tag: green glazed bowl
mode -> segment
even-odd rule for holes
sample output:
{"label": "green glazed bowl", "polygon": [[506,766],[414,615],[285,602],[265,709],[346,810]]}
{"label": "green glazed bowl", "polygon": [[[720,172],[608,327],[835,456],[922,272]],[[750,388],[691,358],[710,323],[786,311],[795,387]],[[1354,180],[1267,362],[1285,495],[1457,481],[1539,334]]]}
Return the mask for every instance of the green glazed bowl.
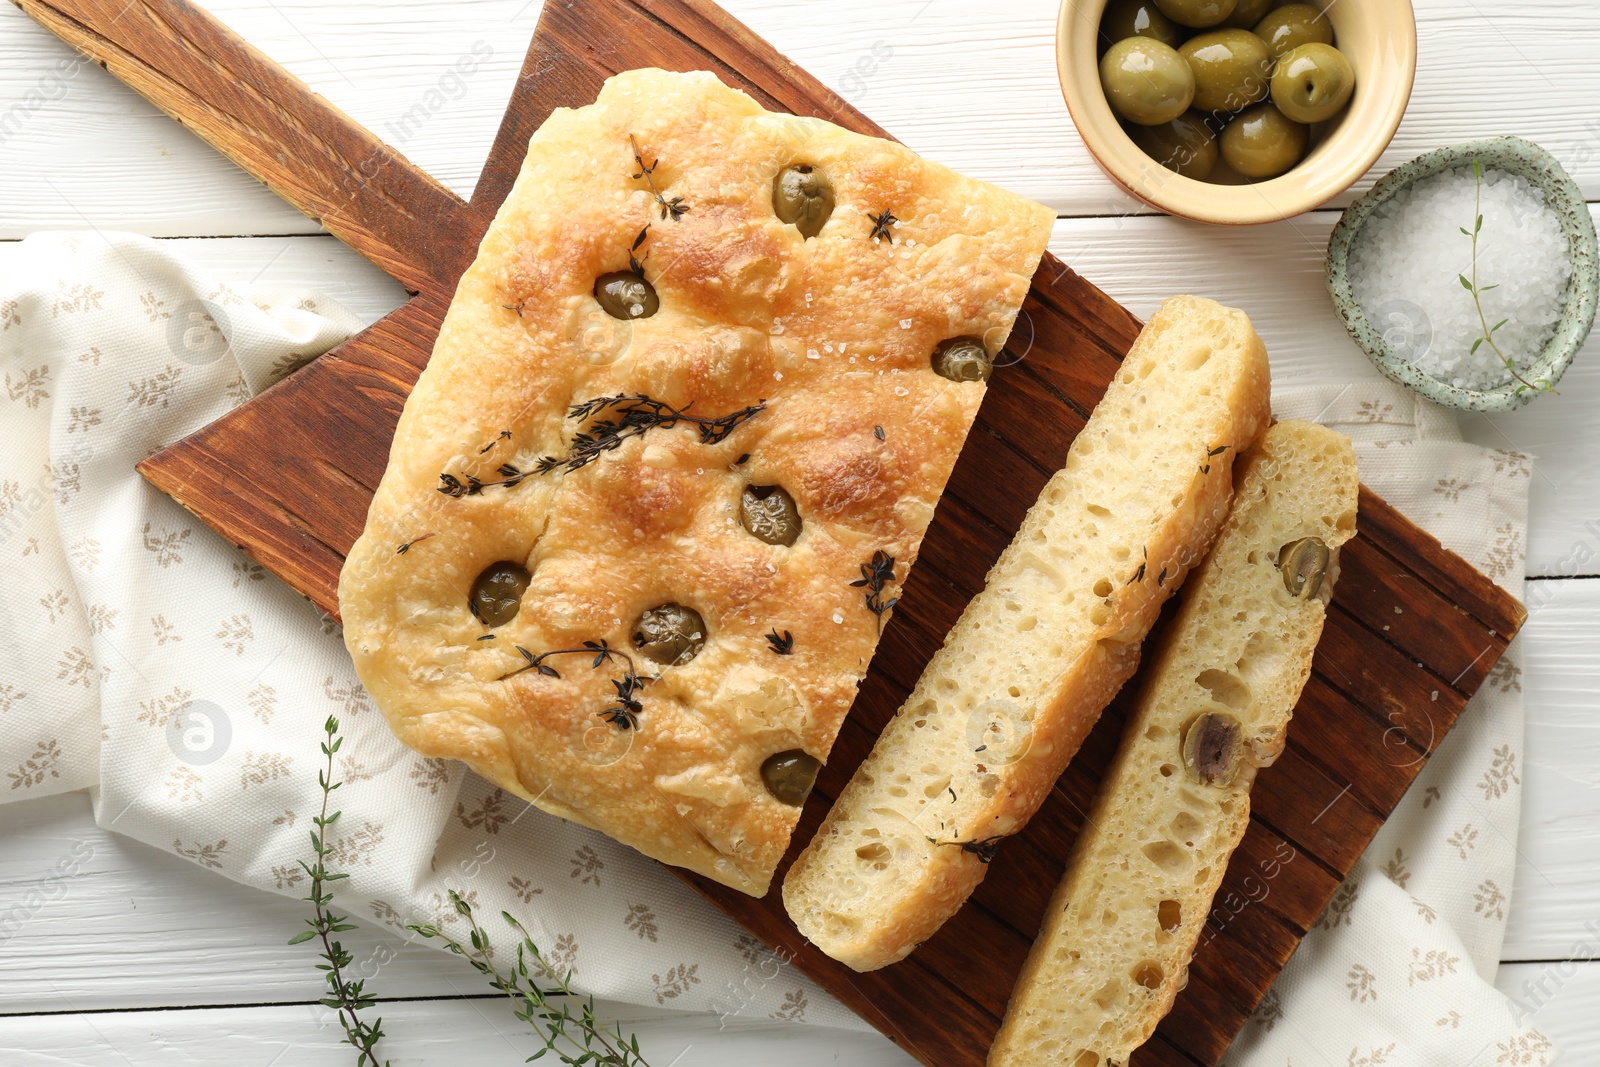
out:
{"label": "green glazed bowl", "polygon": [[1572,269],[1564,314],[1543,353],[1519,372],[1530,381],[1546,380],[1553,386],[1562,376],[1591,330],[1600,293],[1600,256],[1593,222],[1581,190],[1550,153],[1533,143],[1513,136],[1460,144],[1428,153],[1390,172],[1345,212],[1331,236],[1326,263],[1326,280],[1336,311],[1354,340],[1383,374],[1440,404],[1466,410],[1497,412],[1514,410],[1539,394],[1513,379],[1493,389],[1481,391],[1457,388],[1428,374],[1388,347],[1382,330],[1372,323],[1355,297],[1347,270],[1351,245],[1376,208],[1410,185],[1445,171],[1470,166],[1475,158],[1485,167],[1518,175],[1544,192],[1548,208],[1554,211],[1568,240]]}

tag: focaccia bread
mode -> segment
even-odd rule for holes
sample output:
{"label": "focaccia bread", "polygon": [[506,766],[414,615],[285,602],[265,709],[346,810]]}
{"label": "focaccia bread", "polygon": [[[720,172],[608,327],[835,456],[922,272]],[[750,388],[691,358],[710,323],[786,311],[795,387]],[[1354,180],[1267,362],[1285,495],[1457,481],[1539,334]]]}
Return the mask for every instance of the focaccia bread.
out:
{"label": "focaccia bread", "polygon": [[361,679],[401,740],[427,756],[455,758],[539,807],[755,896],[764,893],[799,815],[799,805],[832,745],[982,398],[989,365],[1005,341],[1045,246],[1054,215],[1043,207],[928,162],[901,146],[809,119],[767,112],[710,74],[636,70],[611,78],[592,107],[556,110],[531,140],[521,173],[460,282],[427,367],[404,407],[385,474],[339,583],[345,638]]}
{"label": "focaccia bread", "polygon": [[1353,446],[1346,436],[1310,423],[1287,422],[1274,425],[1242,462],[1233,509],[1210,555],[1185,587],[1179,612],[1167,629],[1126,727],[1121,747],[1102,784],[1018,982],[988,1059],[989,1067],[1052,1067],[1059,1064],[1125,1065],[1173,1005],[1231,855],[1248,827],[1251,789],[1258,769],[1272,764],[1283,751],[1291,713],[1309,676],[1337,571],[1338,550],[1355,532],[1359,483]]}
{"label": "focaccia bread", "polygon": [[1228,511],[1233,460],[1270,421],[1270,380],[1265,349],[1244,314],[1198,297],[1174,297],[1151,318],[1069,452],[1065,467],[1052,478],[896,715],[785,878],[784,903],[801,932],[826,953],[860,971],[898,961],[938,930],[980,883],[992,853],[1034,814],[1116,691],[1134,672],[1143,640],[1164,602],[1208,548]]}

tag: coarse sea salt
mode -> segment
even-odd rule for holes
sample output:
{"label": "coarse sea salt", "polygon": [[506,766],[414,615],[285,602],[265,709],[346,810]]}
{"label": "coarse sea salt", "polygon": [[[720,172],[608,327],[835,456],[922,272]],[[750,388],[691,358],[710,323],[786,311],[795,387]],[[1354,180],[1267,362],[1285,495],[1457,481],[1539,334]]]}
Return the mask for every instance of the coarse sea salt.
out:
{"label": "coarse sea salt", "polygon": [[[1459,280],[1473,275],[1472,239],[1478,182],[1468,166],[1415,183],[1378,207],[1362,227],[1349,253],[1349,271],[1354,295],[1390,350],[1431,376],[1458,388],[1481,390],[1503,385],[1512,377],[1488,343],[1472,348],[1485,331],[1472,295]],[[1552,337],[1562,315],[1572,268],[1567,239],[1541,191],[1517,175],[1485,168],[1482,191],[1483,228],[1478,236],[1477,281],[1488,326],[1504,321],[1493,340],[1520,371],[1537,358]]]}

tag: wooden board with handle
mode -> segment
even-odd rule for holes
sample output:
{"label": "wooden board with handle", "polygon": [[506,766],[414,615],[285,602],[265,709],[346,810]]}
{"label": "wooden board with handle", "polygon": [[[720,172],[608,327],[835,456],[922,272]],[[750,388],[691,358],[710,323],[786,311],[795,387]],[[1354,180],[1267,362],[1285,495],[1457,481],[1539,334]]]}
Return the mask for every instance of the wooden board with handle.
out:
{"label": "wooden board with handle", "polygon": [[[474,199],[463,201],[201,10],[180,0],[15,0],[26,12],[109,70],[405,285],[415,295],[403,307],[222,419],[140,463],[143,475],[332,615],[342,556],[360,532],[402,404],[427,358],[458,278],[515,176],[529,137],[554,107],[588,104],[610,74],[642,66],[711,71],[770,109],[822,117],[863,133],[888,135],[707,0],[547,0]],[[1185,991],[1135,1065],[1215,1065],[1365,847],[1526,618],[1516,602],[1373,495],[1363,492],[1359,536],[1345,549],[1335,605],[1282,761],[1259,776],[1253,823],[1227,874]],[[1085,421],[1140,327],[1124,309],[1051,256],[1046,256],[1004,359],[850,718],[807,806],[794,844],[802,845],[907,692]],[[1028,829],[1006,843],[969,907],[904,962],[865,976],[851,973],[802,942],[774,893],[759,901],[682,873],[699,891],[924,1063],[946,1067],[980,1066],[1011,987],[1122,725],[1122,709],[1114,705]]]}

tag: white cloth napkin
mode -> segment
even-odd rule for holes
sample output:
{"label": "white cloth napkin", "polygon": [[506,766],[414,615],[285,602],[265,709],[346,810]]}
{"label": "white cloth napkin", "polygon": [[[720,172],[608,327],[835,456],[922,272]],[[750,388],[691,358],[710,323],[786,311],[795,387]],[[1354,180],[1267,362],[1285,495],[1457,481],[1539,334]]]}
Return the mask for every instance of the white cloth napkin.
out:
{"label": "white cloth napkin", "polygon": [[[337,713],[347,739],[335,775],[344,779],[332,866],[350,873],[338,901],[359,920],[396,929],[418,919],[460,929],[444,893],[456,888],[487,918],[504,909],[521,917],[557,968],[575,968],[577,986],[607,999],[859,1028],[860,1020],[651,862],[597,834],[544,815],[446,762],[420,759],[397,743],[356,681],[334,624],[135,474],[133,463],[239,404],[360,326],[342,307],[310,292],[263,292],[210,277],[144,237],[41,233],[0,258],[0,596],[0,761],[0,799],[11,800],[92,786],[99,823],[246,884],[300,897],[324,717]],[[1233,1065],[1547,1064],[1555,1053],[1489,985],[1502,937],[1515,855],[1523,711],[1514,650],[1450,735],[1228,1057]],[[1278,415],[1318,418],[1355,436],[1366,482],[1516,593],[1521,587],[1529,460],[1459,443],[1452,418],[1393,386],[1366,383],[1343,390],[1281,392]]]}

